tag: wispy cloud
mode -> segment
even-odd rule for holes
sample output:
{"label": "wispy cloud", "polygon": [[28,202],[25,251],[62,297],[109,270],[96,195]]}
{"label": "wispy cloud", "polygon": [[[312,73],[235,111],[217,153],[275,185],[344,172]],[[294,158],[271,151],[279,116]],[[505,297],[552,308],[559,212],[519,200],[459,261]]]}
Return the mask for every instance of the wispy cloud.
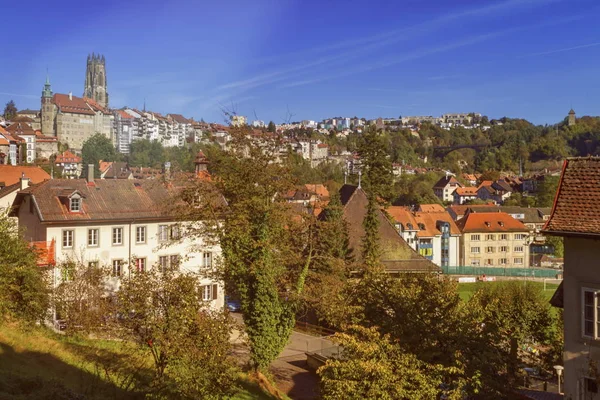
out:
{"label": "wispy cloud", "polygon": [[564,52],[580,49],[598,46],[600,46],[600,42],[595,42],[593,43],[585,44],[571,47],[552,50],[548,51],[533,53],[522,56],[518,58],[524,58],[538,56],[546,55]]}
{"label": "wispy cloud", "polygon": [[[314,55],[327,51],[329,55],[310,62],[261,74],[247,79],[227,83],[216,88],[216,90],[226,90],[233,89],[246,90],[287,80],[300,72],[309,70],[318,66],[336,63],[343,63],[363,57],[371,51],[391,45],[400,41],[407,40],[419,35],[442,29],[448,24],[458,20],[463,20],[470,17],[481,17],[487,15],[497,15],[513,12],[517,9],[536,7],[565,0],[509,0],[482,7],[468,9],[446,14],[415,25],[356,39],[343,41],[314,48],[271,57],[272,61],[287,57],[297,59],[301,54],[310,59],[310,54]],[[300,82],[294,82],[280,87],[291,87],[314,83],[323,79],[307,79]],[[332,55],[332,50],[341,50]]]}
{"label": "wispy cloud", "polygon": [[5,92],[0,92],[0,95],[11,96],[15,97],[32,98],[39,98],[39,96],[30,94],[21,94]]}
{"label": "wispy cloud", "polygon": [[490,39],[526,30],[546,27],[558,24],[571,22],[584,17],[579,15],[558,19],[550,19],[537,24],[527,25],[489,33],[477,35],[464,39],[439,46],[434,46],[417,50],[399,57],[392,56],[374,63],[363,64],[355,68],[350,68],[336,74],[327,75],[315,78],[287,83],[279,86],[279,88],[289,88],[316,83],[328,80],[352,75],[376,69],[384,68],[440,53],[446,52],[486,41]]}

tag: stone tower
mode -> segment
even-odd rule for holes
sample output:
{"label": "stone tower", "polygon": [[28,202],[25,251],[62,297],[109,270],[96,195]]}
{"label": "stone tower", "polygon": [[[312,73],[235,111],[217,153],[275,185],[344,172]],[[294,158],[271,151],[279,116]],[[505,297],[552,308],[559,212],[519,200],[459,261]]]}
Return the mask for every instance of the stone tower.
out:
{"label": "stone tower", "polygon": [[92,53],[92,56],[88,55],[85,84],[83,96],[96,101],[100,105],[104,107],[108,107],[108,99],[107,84],[105,63],[105,59],[103,55],[96,55]]}
{"label": "stone tower", "polygon": [[48,75],[43,89],[41,99],[41,125],[42,133],[47,136],[55,136],[56,134],[54,127],[54,112],[53,95]]}
{"label": "stone tower", "polygon": [[576,124],[576,114],[574,110],[572,109],[571,109],[568,114],[568,126],[572,126]]}

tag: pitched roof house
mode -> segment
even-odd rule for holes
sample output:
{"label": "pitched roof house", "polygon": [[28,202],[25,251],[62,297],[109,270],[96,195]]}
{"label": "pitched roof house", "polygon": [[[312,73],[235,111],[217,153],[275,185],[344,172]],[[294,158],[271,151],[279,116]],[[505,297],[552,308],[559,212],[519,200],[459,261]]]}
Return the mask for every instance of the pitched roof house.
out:
{"label": "pitched roof house", "polygon": [[[420,255],[407,244],[393,225],[381,210],[378,210],[379,228],[379,238],[382,251],[381,261],[387,272],[392,273],[415,272],[440,272],[439,267]],[[367,211],[368,200],[366,194],[361,188],[351,185],[344,185],[340,190],[340,198],[344,208],[343,215],[348,225],[349,241],[357,259],[361,258],[362,239],[364,235],[363,221]]]}
{"label": "pitched roof house", "polygon": [[563,280],[552,300],[554,305],[564,306],[564,349],[563,354],[565,398],[574,398],[598,399],[598,387],[595,373],[590,366],[592,362],[596,363],[600,362],[600,275],[598,271],[598,260],[600,256],[600,158],[596,157],[567,159],[564,164],[551,216],[542,230],[544,234],[564,237],[564,263]]}
{"label": "pitched roof house", "polygon": [[518,267],[528,267],[529,263],[529,229],[521,222],[502,212],[472,212],[468,212],[464,217],[455,223],[462,232],[461,241],[461,251],[462,265],[483,266]]}
{"label": "pitched roof house", "polygon": [[459,238],[461,233],[456,224],[446,211],[420,212],[412,212],[408,208],[399,206],[392,206],[385,209],[393,220],[398,231],[405,241],[422,256],[433,261],[437,265],[442,267],[447,266],[455,266],[459,265]]}
{"label": "pitched roof house", "polygon": [[[219,255],[221,247],[203,242],[201,238],[182,235],[185,224],[172,215],[170,206],[174,201],[174,191],[157,180],[129,180],[115,179],[94,181],[92,171],[89,180],[80,179],[62,180],[48,180],[18,192],[10,215],[19,218],[19,226],[23,228],[25,239],[47,249],[53,249],[55,253],[52,258],[58,266],[65,261],[74,260],[86,267],[93,265],[104,265],[111,268],[112,276],[107,283],[110,289],[118,290],[121,276],[134,268],[140,271],[157,267],[164,268],[177,268],[182,271],[199,272],[213,267],[214,257]],[[207,277],[201,280],[203,297],[213,308],[222,308],[224,301],[223,285]],[[52,268],[55,285],[62,281],[60,267]]]}
{"label": "pitched roof house", "polygon": [[447,201],[449,202],[453,201],[453,192],[459,187],[464,187],[456,178],[452,176],[447,175],[443,177],[433,186],[434,194],[443,201]]}

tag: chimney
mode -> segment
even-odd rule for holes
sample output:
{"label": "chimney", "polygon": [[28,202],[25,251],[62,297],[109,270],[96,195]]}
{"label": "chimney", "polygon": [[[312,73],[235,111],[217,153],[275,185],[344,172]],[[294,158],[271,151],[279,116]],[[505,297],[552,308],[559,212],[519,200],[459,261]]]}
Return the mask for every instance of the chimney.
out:
{"label": "chimney", "polygon": [[72,101],[72,92],[69,92],[69,100]]}
{"label": "chimney", "polygon": [[88,164],[87,182],[90,183],[94,183],[94,164]]}
{"label": "chimney", "polygon": [[30,183],[30,179],[25,177],[25,175],[23,172],[22,175],[20,179],[20,190],[23,190],[29,187]]}

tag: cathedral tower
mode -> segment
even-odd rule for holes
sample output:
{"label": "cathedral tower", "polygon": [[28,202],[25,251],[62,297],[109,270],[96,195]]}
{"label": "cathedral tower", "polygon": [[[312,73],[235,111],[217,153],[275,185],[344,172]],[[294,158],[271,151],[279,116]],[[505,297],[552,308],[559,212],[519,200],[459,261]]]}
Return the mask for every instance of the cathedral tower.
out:
{"label": "cathedral tower", "polygon": [[41,125],[42,133],[47,136],[55,136],[54,123],[54,112],[53,95],[48,75],[46,81],[42,94],[41,101]]}
{"label": "cathedral tower", "polygon": [[103,55],[97,55],[93,54],[88,56],[84,91],[83,96],[95,100],[100,105],[104,107],[108,107],[108,98],[106,74],[105,59]]}

